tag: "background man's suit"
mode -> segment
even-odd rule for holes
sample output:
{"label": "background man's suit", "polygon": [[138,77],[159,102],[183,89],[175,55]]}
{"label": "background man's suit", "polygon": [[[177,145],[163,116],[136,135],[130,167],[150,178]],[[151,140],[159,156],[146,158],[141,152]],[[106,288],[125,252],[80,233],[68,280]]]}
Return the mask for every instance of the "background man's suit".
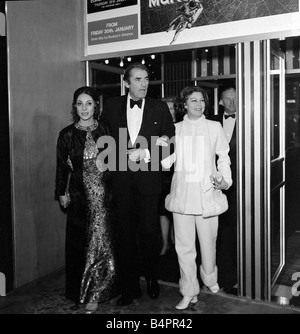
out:
{"label": "background man's suit", "polygon": [[[237,282],[237,196],[236,192],[237,186],[236,181],[237,177],[236,162],[236,124],[235,124],[232,136],[229,144],[230,148],[229,154],[231,161],[232,178],[233,182],[232,186],[223,192],[227,195],[229,206],[228,211],[219,216],[219,225],[217,241],[217,257],[218,277],[218,281],[220,288],[223,288],[225,292],[232,292],[231,289]],[[223,125],[223,113],[216,115],[211,115],[206,118],[218,121]]]}

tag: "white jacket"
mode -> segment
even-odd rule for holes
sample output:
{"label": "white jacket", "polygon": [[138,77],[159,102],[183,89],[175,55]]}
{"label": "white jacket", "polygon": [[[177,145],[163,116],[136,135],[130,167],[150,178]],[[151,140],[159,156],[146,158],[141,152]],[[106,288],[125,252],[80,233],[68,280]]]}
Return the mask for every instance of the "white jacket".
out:
{"label": "white jacket", "polygon": [[172,180],[170,194],[166,197],[165,204],[168,211],[186,214],[193,214],[198,215],[202,214],[202,192],[212,187],[210,175],[214,176],[217,171],[220,171],[228,185],[228,189],[232,184],[232,182],[229,153],[229,145],[224,130],[219,122],[207,120],[204,115],[197,120],[190,120],[185,114],[184,121],[175,124],[176,128],[175,137],[175,152],[167,159],[162,162],[163,168],[169,168],[175,161],[174,174]]}

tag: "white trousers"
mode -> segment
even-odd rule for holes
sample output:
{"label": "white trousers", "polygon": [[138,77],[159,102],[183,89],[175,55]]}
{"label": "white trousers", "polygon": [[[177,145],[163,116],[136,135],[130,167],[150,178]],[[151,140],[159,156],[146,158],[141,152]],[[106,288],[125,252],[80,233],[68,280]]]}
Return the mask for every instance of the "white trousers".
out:
{"label": "white trousers", "polygon": [[175,247],[179,261],[180,273],[179,287],[181,295],[192,297],[198,295],[200,291],[199,282],[197,276],[197,269],[196,258],[197,254],[196,247],[196,231],[199,240],[201,255],[200,275],[203,282],[207,287],[214,287],[217,283],[216,250],[216,243],[218,228],[218,216],[204,219],[203,220],[202,215],[185,215],[173,213],[175,240]]}

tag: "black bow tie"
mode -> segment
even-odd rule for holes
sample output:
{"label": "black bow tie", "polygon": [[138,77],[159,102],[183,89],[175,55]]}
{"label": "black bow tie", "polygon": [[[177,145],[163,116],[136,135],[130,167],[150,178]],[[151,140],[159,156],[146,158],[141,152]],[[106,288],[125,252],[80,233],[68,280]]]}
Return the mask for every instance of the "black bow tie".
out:
{"label": "black bow tie", "polygon": [[141,99],[137,101],[136,101],[132,99],[130,99],[130,108],[133,108],[136,104],[140,109],[142,106],[142,99]]}
{"label": "black bow tie", "polygon": [[235,114],[231,114],[231,115],[226,114],[224,115],[225,119],[228,119],[230,117],[234,119],[235,119],[236,115],[235,117]]}

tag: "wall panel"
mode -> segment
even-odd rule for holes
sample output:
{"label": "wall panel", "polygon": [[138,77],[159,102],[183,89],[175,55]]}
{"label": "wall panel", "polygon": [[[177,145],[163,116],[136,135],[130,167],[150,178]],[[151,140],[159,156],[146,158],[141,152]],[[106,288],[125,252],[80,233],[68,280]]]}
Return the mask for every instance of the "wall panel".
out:
{"label": "wall panel", "polygon": [[83,42],[83,0],[43,0],[39,1],[7,1],[7,26],[9,78],[9,98],[12,180],[12,197],[14,238],[15,286],[17,287],[54,271],[64,265],[64,250],[65,216],[54,199],[55,167],[56,161],[56,141],[59,130],[71,122],[71,103],[74,90],[85,83],[84,65],[81,61],[84,47]]}

